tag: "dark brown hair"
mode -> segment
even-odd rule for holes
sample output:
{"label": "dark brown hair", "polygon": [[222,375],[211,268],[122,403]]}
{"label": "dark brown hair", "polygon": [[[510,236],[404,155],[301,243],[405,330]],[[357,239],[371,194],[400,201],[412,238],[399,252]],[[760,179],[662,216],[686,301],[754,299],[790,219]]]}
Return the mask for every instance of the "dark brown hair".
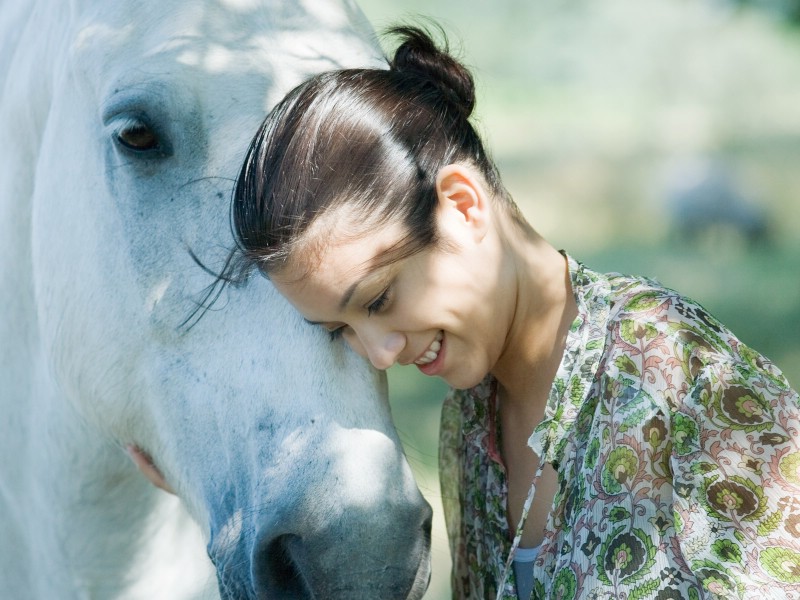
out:
{"label": "dark brown hair", "polygon": [[426,30],[405,25],[388,31],[401,41],[387,69],[347,69],[321,73],[295,88],[268,114],[251,143],[234,189],[232,214],[235,236],[245,263],[256,266],[266,275],[283,267],[315,219],[346,204],[353,222],[336,224],[357,236],[367,226],[374,227],[397,220],[405,225],[406,237],[392,250],[390,261],[409,256],[438,241],[435,220],[437,174],[442,167],[455,162],[466,163],[478,169],[495,195],[507,197],[496,170],[469,118],[475,105],[474,81],[469,71],[449,53],[446,40],[440,49]]}

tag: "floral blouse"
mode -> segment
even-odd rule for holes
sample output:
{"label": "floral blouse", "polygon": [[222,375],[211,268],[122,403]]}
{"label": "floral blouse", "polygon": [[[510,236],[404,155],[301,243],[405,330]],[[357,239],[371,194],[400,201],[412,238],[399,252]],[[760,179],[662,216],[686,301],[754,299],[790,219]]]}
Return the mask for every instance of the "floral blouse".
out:
{"label": "floral blouse", "polygon": [[[579,315],[571,326],[563,359],[551,389],[544,420],[532,434],[528,445],[557,469],[559,484],[535,567],[532,599],[651,600],[747,599],[800,600],[800,400],[775,365],[745,345],[699,305],[648,279],[596,273],[567,257]],[[453,598],[517,600],[513,570],[506,568],[512,543],[506,515],[507,486],[499,449],[494,380],[489,377],[473,389],[450,392],[443,407],[440,447],[442,494],[453,562]]]}

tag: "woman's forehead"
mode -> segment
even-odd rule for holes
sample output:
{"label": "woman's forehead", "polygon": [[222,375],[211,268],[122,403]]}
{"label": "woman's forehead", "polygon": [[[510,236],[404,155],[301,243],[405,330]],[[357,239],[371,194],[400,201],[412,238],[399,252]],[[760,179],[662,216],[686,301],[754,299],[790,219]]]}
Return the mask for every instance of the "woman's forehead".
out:
{"label": "woman's forehead", "polygon": [[376,264],[386,265],[387,261],[380,258],[393,251],[407,236],[407,228],[398,222],[378,223],[369,219],[360,219],[355,215],[337,209],[334,216],[322,216],[316,219],[294,246],[284,267],[272,274],[271,278],[279,278],[282,282],[297,281],[323,275],[330,275],[343,281],[355,277],[359,277],[372,270]]}
{"label": "woman's forehead", "polygon": [[298,255],[291,258],[288,264],[270,276],[275,287],[311,322],[326,322],[335,321],[351,305],[351,301],[363,302],[363,294],[373,294],[376,286],[383,285],[400,266],[400,262],[388,262],[380,258],[394,247],[400,236],[388,229],[377,229],[356,237],[338,238],[333,232],[326,244],[309,255],[309,248],[297,248]]}

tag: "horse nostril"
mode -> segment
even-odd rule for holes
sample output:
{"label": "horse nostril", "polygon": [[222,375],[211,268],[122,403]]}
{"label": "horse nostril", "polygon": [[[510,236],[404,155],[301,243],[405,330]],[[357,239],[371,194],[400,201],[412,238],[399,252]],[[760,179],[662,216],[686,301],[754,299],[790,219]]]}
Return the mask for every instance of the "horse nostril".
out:
{"label": "horse nostril", "polygon": [[291,534],[277,536],[257,549],[252,562],[252,579],[258,592],[258,598],[284,598],[299,599],[312,598],[313,596],[302,573],[305,551],[301,538]]}
{"label": "horse nostril", "polygon": [[[383,508],[393,514],[393,519],[382,519],[382,514],[351,509],[342,515],[335,527],[320,527],[308,519],[295,521],[292,514],[275,515],[265,520],[266,524],[249,536],[249,543],[240,544],[241,554],[249,554],[249,559],[236,558],[233,562],[238,566],[238,575],[247,589],[247,596],[233,594],[222,597],[231,600],[247,597],[256,600],[356,600],[422,598],[430,579],[430,546],[432,511],[426,502]],[[276,523],[281,528],[276,531],[272,525]]]}
{"label": "horse nostril", "polygon": [[432,539],[432,522],[433,518],[431,509],[428,509],[428,516],[424,520],[422,526],[424,542],[429,549]]}

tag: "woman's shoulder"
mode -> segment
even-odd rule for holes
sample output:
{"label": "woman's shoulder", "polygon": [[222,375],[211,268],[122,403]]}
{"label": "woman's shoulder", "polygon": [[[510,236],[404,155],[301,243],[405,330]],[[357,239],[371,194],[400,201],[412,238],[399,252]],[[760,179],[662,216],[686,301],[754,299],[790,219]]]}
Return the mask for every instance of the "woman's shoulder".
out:
{"label": "woman's shoulder", "polygon": [[658,280],[646,276],[626,274],[619,272],[599,272],[567,255],[569,260],[573,286],[577,297],[589,307],[599,302],[608,308],[607,321],[612,322],[634,317],[640,320],[663,319],[668,313],[670,307],[685,307],[700,308],[699,304],[693,300],[662,284]]}
{"label": "woman's shoulder", "polygon": [[609,320],[615,328],[619,328],[623,339],[633,342],[635,338],[653,338],[658,335],[672,339],[679,346],[705,346],[709,351],[726,354],[741,344],[736,335],[699,302],[649,277],[609,273],[608,277],[610,289],[610,303]]}
{"label": "woman's shoulder", "polygon": [[616,272],[606,273],[609,284],[612,313],[617,319],[632,315],[638,315],[642,317],[661,315],[667,307],[678,305],[686,305],[699,306],[694,300],[662,284],[658,280],[646,276],[625,274]]}
{"label": "woman's shoulder", "polygon": [[771,361],[742,341],[736,334],[696,300],[647,277],[609,273],[610,303],[608,331],[616,349],[643,351],[643,357],[656,356],[664,359],[663,364],[675,364],[692,380],[707,369],[726,372],[734,370],[769,380],[782,387],[788,387],[784,374]]}

